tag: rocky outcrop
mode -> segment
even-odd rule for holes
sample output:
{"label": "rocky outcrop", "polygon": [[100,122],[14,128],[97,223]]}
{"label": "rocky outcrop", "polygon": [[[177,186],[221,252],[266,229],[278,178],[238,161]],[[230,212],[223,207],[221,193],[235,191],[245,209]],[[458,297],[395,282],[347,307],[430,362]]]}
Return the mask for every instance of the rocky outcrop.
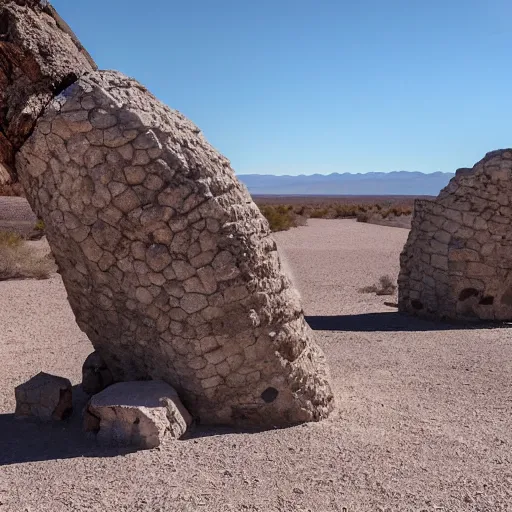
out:
{"label": "rocky outcrop", "polygon": [[165,382],[159,381],[148,381],[144,382],[127,382],[115,384],[91,398],[84,412],[84,431],[96,433],[99,442],[111,445],[125,445],[140,449],[148,449],[158,447],[166,436],[176,440],[184,435],[192,422],[192,418],[181,402],[175,390]]}
{"label": "rocky outcrop", "polygon": [[79,325],[85,331],[117,381],[161,379],[177,389],[189,410],[204,423],[255,425],[286,425],[325,418],[334,406],[324,356],[313,341],[297,295],[281,268],[279,257],[267,223],[245,188],[236,179],[228,161],[209,145],[198,128],[180,114],[163,105],[136,81],[114,72],[96,72],[84,76],[57,96],[39,119],[34,131],[17,156],[17,170],[33,208],[46,224],[47,234]]}
{"label": "rocky outcrop", "polygon": [[491,152],[471,169],[459,169],[447,187],[443,189],[435,201],[416,201],[411,233],[401,256],[401,269],[399,279],[399,310],[419,315],[451,319],[512,320],[512,149]]}
{"label": "rocky outcrop", "polygon": [[16,405],[15,416],[18,418],[34,418],[44,421],[57,420],[61,420],[67,417],[72,411],[72,387],[70,381],[67,379],[41,372],[23,384],[19,385],[15,389]]}
{"label": "rocky outcrop", "polygon": [[0,3],[0,186],[16,177],[14,166],[14,156],[32,131],[36,120],[53,97],[76,80],[81,74],[96,69],[96,65],[69,28],[52,7],[45,2],[25,0],[10,1],[5,0]]}

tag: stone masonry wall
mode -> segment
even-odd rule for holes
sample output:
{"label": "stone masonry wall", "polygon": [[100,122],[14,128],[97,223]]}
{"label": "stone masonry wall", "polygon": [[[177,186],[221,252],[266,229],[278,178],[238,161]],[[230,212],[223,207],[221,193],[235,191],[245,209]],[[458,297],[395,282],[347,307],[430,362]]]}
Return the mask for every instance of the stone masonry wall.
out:
{"label": "stone masonry wall", "polygon": [[236,179],[228,161],[208,144],[198,128],[180,114],[164,106],[140,84],[116,72],[96,72],[85,75],[55,98],[39,119],[33,133],[17,155],[17,171],[33,208],[46,223],[48,237],[78,322],[113,373],[115,380],[162,379],[176,388],[188,409],[204,423],[255,425],[285,425],[325,418],[333,407],[333,398],[323,354],[313,341],[297,295],[284,273],[267,223],[245,189]]}
{"label": "stone masonry wall", "polygon": [[401,269],[399,277],[399,310],[419,315],[453,319],[512,320],[512,149],[491,152],[471,169],[459,169],[447,187],[443,189],[435,201],[417,200],[410,235],[401,256]]}

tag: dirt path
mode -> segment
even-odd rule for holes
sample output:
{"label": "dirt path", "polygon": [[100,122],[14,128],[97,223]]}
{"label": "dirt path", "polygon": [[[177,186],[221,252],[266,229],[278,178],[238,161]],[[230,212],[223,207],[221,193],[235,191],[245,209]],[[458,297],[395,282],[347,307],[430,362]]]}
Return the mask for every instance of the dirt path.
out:
{"label": "dirt path", "polygon": [[383,274],[398,275],[398,257],[408,231],[349,221],[309,220],[309,226],[278,234],[278,243],[302,293],[306,312],[331,365],[338,403],[337,411],[329,421],[287,429],[255,433],[199,431],[189,440],[167,444],[160,450],[124,454],[102,450],[80,433],[81,394],[77,393],[77,412],[70,423],[40,427],[13,420],[13,387],[42,369],[80,381],[80,366],[91,347],[75,325],[58,276],[49,281],[0,282],[0,512],[39,511],[57,512],[82,511],[234,511],[317,511],[512,511],[512,332],[508,329],[462,329],[404,317],[383,303],[391,298],[358,293],[359,288],[373,283]]}

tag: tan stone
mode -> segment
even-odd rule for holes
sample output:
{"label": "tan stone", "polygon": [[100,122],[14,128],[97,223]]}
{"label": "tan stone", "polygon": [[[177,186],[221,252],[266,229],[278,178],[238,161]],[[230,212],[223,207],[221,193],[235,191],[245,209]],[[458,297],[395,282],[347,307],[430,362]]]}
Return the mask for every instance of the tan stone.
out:
{"label": "tan stone", "polygon": [[84,430],[96,433],[99,442],[111,445],[123,445],[132,446],[139,449],[151,449],[159,446],[166,436],[176,440],[184,435],[192,422],[192,418],[181,402],[177,393],[171,386],[161,381],[144,381],[142,382],[125,382],[112,385],[90,399],[84,414]]}

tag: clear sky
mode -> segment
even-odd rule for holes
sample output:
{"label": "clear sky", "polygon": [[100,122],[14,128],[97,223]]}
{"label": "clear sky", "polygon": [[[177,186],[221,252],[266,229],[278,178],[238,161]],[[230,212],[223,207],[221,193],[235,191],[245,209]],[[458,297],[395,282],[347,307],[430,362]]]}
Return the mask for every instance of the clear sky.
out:
{"label": "clear sky", "polygon": [[487,151],[512,146],[512,38],[510,34],[511,0],[269,0],[55,0],[51,1],[103,69],[117,69],[138,79],[163,101],[192,119],[215,147],[227,156],[238,173],[298,174],[408,170],[425,172],[450,171],[476,163]]}

